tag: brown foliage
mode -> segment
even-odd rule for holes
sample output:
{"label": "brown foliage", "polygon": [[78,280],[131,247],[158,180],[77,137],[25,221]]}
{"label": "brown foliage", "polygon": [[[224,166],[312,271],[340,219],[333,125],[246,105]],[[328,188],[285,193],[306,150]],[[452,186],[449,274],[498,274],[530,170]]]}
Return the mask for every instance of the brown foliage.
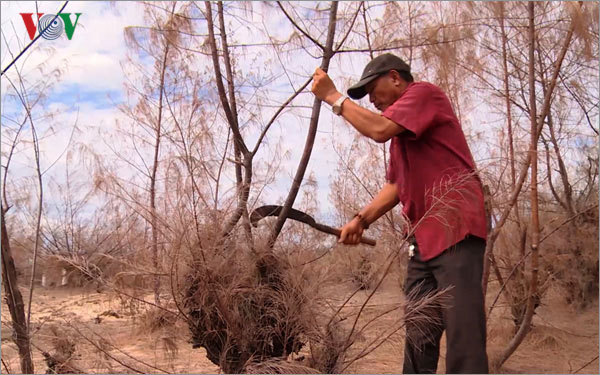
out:
{"label": "brown foliage", "polygon": [[562,228],[546,244],[548,254],[545,258],[544,266],[561,289],[566,302],[579,310],[584,308],[597,300],[599,287],[598,279],[599,275],[598,245],[597,241],[598,235],[598,227],[597,222],[593,223],[578,220]]}
{"label": "brown foliage", "polygon": [[228,373],[240,373],[248,363],[255,363],[278,357],[285,357],[300,350],[304,343],[301,336],[307,329],[304,321],[308,313],[306,298],[289,277],[289,263],[268,253],[257,259],[225,259],[216,255],[214,262],[194,264],[185,286],[186,290],[185,304],[188,314],[193,346],[205,348],[209,359]]}
{"label": "brown foliage", "polygon": [[62,330],[55,326],[51,326],[50,330],[52,337],[51,343],[53,348],[52,353],[42,352],[48,367],[45,373],[52,374],[59,374],[82,373],[82,371],[73,365],[75,357],[76,347],[75,339],[66,330]]}

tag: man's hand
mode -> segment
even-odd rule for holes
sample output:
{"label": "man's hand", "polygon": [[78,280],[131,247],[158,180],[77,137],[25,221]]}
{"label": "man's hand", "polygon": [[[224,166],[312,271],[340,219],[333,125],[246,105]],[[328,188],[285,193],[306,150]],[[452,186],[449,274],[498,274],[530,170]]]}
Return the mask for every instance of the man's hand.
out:
{"label": "man's hand", "polygon": [[326,72],[319,68],[317,68],[313,76],[313,82],[311,90],[317,98],[324,101],[330,105],[332,105],[342,94],[338,92],[333,82]]}
{"label": "man's hand", "polygon": [[[398,192],[397,187],[395,183],[386,183],[381,190],[365,208],[359,210],[365,224],[373,223],[385,213],[391,209],[399,203]],[[358,244],[362,235],[364,229],[357,215],[340,229],[341,233],[338,242],[341,243],[353,245]]]}
{"label": "man's hand", "polygon": [[350,245],[354,245],[359,244],[363,232],[363,228],[358,219],[354,218],[346,224],[341,228],[341,234],[338,243],[342,243]]}

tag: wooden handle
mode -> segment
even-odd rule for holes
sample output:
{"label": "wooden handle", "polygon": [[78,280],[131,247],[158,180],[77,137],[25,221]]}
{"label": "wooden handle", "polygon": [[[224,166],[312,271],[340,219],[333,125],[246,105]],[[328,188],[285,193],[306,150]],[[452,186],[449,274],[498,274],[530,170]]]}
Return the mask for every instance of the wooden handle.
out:
{"label": "wooden handle", "polygon": [[368,237],[361,237],[360,242],[371,246],[375,246],[376,244],[376,240],[372,239]]}
{"label": "wooden handle", "polygon": [[[341,235],[341,230],[322,224],[316,223],[313,227],[318,230],[327,233],[335,235],[339,238]],[[368,237],[361,237],[360,242],[371,246],[375,246],[376,245],[376,241],[375,240]]]}

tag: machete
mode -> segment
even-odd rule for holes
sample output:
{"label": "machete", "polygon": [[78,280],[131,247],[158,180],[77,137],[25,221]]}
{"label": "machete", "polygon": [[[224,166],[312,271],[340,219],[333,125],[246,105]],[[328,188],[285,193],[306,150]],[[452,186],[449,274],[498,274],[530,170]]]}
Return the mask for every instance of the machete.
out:
{"label": "machete", "polygon": [[[322,232],[334,235],[340,238],[341,230],[323,224],[317,223],[313,217],[301,211],[294,209],[290,209],[288,216],[288,218],[304,223]],[[257,227],[258,221],[268,216],[279,216],[283,207],[276,205],[267,205],[256,208],[250,215],[250,221],[253,227]],[[360,242],[366,244],[373,246],[376,246],[376,241],[367,237],[361,237]]]}

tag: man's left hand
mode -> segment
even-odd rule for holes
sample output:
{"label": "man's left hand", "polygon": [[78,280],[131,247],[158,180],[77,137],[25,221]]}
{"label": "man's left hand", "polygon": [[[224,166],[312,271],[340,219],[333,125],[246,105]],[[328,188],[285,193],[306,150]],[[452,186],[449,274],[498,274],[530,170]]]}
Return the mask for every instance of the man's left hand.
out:
{"label": "man's left hand", "polygon": [[363,232],[363,228],[360,222],[357,218],[353,218],[353,219],[344,225],[341,229],[340,239],[339,237],[338,243],[342,243],[350,245],[355,245],[359,244]]}
{"label": "man's left hand", "polygon": [[338,92],[333,82],[326,72],[324,72],[321,68],[317,68],[313,76],[313,82],[311,90],[317,98],[324,101],[330,105],[332,105],[342,94]]}

